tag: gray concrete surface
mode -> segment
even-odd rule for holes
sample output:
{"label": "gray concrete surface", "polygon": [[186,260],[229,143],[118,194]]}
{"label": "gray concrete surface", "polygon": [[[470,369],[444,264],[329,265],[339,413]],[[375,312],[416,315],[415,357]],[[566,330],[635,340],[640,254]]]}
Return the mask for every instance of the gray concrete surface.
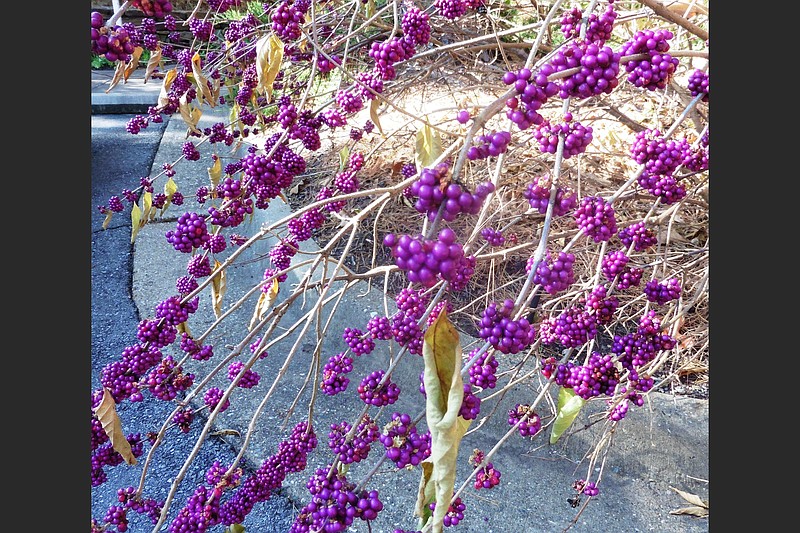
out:
{"label": "gray concrete surface", "polygon": [[[669,513],[688,504],[669,487],[709,498],[708,401],[652,392],[644,407],[631,409],[612,437],[613,445],[596,460],[593,480],[601,473],[600,493],[581,511],[568,505],[573,480],[586,477],[590,454],[604,424],[591,424],[599,405],[590,401],[568,433],[555,445],[549,445],[546,438],[526,439],[514,434],[492,461],[503,474],[500,485],[490,490],[465,489],[461,496],[466,505],[465,518],[453,531],[470,532],[634,532],[695,533],[709,530],[709,519]],[[164,216],[147,224],[138,235],[132,251],[132,299],[140,317],[152,317],[156,303],[175,292],[175,278],[185,274],[187,255],[173,251],[164,237],[182,211],[194,209],[191,200],[179,210],[172,206]],[[315,344],[313,334],[298,343],[296,353],[272,391],[267,407],[255,420],[255,428],[244,456],[246,463],[256,468],[288,434],[290,427],[307,416],[311,390],[303,386],[311,367]],[[331,397],[320,394],[315,399],[314,423],[319,441],[306,470],[288,477],[281,492],[298,510],[309,499],[305,483],[316,467],[323,467],[330,459],[327,434],[331,423],[352,419],[363,405],[354,391],[362,375],[386,365],[382,358],[389,341],[380,341],[375,353],[355,358],[350,384],[346,392]],[[218,416],[217,429],[233,430],[220,437],[234,449],[240,449],[260,399],[270,390],[295,340],[291,335],[270,349],[269,355],[253,367],[263,376],[255,394],[237,388],[230,399],[235,406]],[[390,462],[382,464],[367,488],[378,490],[385,507],[371,527],[372,532],[391,533],[396,528],[414,530],[413,506],[420,474],[418,469],[395,471]],[[487,452],[508,429],[504,413],[517,402],[530,403],[537,391],[533,386],[520,384],[504,396],[482,402],[481,414],[498,413],[480,426],[474,422],[459,452],[458,488],[468,472],[467,458],[476,446]],[[347,292],[331,320],[329,332],[341,332],[346,326],[364,328],[371,312],[382,312],[385,303],[383,291],[362,284]],[[274,237],[258,242],[241,266],[229,271],[225,310],[261,278]],[[405,392],[397,403],[383,410],[384,421],[394,410],[416,415],[424,404],[418,391],[422,358],[408,354],[398,367],[394,379]],[[244,301],[239,312],[211,331],[206,342],[215,345],[215,361],[225,357],[246,332],[257,295]],[[186,134],[186,125],[176,116],[167,121],[153,161],[153,172],[179,157]],[[203,160],[176,164],[176,181],[182,190],[191,191],[209,179]],[[244,236],[291,213],[278,199],[266,210],[258,210],[254,219],[236,230]],[[137,94],[135,77],[123,86],[129,92],[120,107],[130,113],[131,105],[154,105],[158,93],[153,83]],[[208,293],[201,294],[201,308],[188,322],[195,336],[214,323]],[[376,442],[368,460],[351,465],[348,478],[357,481],[374,466],[382,450]],[[93,112],[110,112],[116,88],[101,98],[102,83],[96,84],[93,72]],[[292,305],[282,323],[285,327],[298,323],[319,295],[308,291],[302,308]],[[346,347],[339,333],[322,339],[321,361]],[[277,302],[285,299],[303,271],[297,271],[284,284]],[[200,123],[225,119],[226,109],[208,110]],[[368,531],[365,523],[357,520],[348,531]],[[461,343],[467,351],[472,340],[462,334]],[[323,305],[323,316],[327,319],[333,303]],[[306,250],[313,251],[316,245],[305,240]]]}

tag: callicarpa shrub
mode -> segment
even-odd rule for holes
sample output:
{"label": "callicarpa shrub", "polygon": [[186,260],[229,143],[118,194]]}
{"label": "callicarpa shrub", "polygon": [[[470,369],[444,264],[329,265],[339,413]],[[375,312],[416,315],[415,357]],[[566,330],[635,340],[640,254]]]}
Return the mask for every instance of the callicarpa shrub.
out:
{"label": "callicarpa shrub", "polygon": [[[107,218],[131,216],[133,242],[148,223],[173,221],[161,237],[164,253],[186,265],[131,337],[131,343],[98,376],[102,387],[91,391],[91,486],[106,484],[108,470],[138,465],[147,480],[147,463],[158,461],[166,444],[183,440],[193,427],[205,429],[186,449],[203,446],[213,427],[239,424],[242,451],[234,463],[200,465],[207,475],[189,480],[181,472],[160,481],[168,497],[156,500],[139,487],[120,487],[105,516],[92,517],[92,531],[235,531],[257,504],[292,482],[305,491],[290,531],[438,531],[471,521],[469,491],[496,492],[521,473],[503,469],[504,444],[513,439],[556,444],[582,410],[597,404],[606,436],[643,404],[650,391],[702,385],[704,372],[678,373],[684,359],[702,363],[707,373],[709,90],[707,8],[679,17],[660,18],[649,1],[635,11],[622,1],[555,2],[543,13],[533,3],[468,0],[199,1],[189,11],[177,11],[168,0],[127,2],[110,18],[91,12],[91,51],[115,63],[121,74],[149,50],[145,76],[164,80],[158,103],[131,119],[126,129],[132,136],[167,118],[186,122],[187,138],[175,161],[156,161],[150,174],[96,208]],[[574,506],[603,494],[598,460],[613,443],[602,437],[593,444],[581,478],[564,480]],[[144,434],[126,432],[125,402],[168,402],[173,413]],[[415,477],[408,501],[387,503],[379,485],[387,471],[398,478]],[[258,264],[259,278],[238,300],[227,293],[242,263]],[[365,283],[384,300],[358,319],[351,298]],[[486,420],[498,420],[490,447],[470,441]],[[528,401],[500,402],[520,382],[535,392]],[[281,204],[290,212],[258,227],[250,222]],[[416,519],[400,528],[388,515],[400,505]],[[262,412],[280,413],[282,422],[269,429],[256,421]],[[260,463],[247,470],[241,454],[258,445]],[[145,16],[119,24],[119,16],[132,6]],[[291,405],[275,403],[275,389],[290,390]],[[193,484],[188,499],[175,498],[179,485]],[[348,326],[338,330],[329,316],[344,316]],[[199,119],[205,113],[220,119],[205,127]],[[558,406],[543,400],[545,391],[558,395]],[[260,408],[234,418],[249,403]]]}

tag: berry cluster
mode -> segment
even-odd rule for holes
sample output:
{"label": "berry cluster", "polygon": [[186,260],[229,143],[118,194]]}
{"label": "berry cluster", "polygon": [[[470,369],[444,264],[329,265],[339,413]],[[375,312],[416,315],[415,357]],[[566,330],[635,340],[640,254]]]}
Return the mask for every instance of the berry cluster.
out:
{"label": "berry cluster", "polygon": [[378,440],[380,436],[380,430],[374,420],[369,417],[369,415],[365,415],[361,422],[358,426],[351,440],[346,441],[347,434],[351,431],[352,427],[347,421],[343,421],[337,424],[332,424],[329,436],[329,446],[343,464],[349,464],[360,461],[366,458],[371,448],[371,444]]}
{"label": "berry cluster", "polygon": [[444,228],[438,232],[437,239],[427,239],[420,235],[413,237],[409,235],[397,235],[390,233],[384,237],[383,244],[391,249],[391,253],[400,269],[406,271],[409,281],[419,283],[425,287],[432,287],[436,282],[438,277],[449,282],[457,290],[465,285],[474,270],[475,257],[471,256],[465,257],[463,246],[457,242],[455,232],[449,228]]}
{"label": "berry cluster", "polygon": [[485,239],[487,243],[493,246],[502,246],[505,242],[505,238],[500,230],[490,227],[486,227],[481,230],[480,235]]}
{"label": "berry cluster", "polygon": [[[513,427],[519,422],[518,430],[520,435],[524,437],[531,436],[535,436],[541,428],[542,424],[540,416],[536,413],[530,405],[517,403],[514,408],[508,410],[508,424]],[[520,422],[527,414],[527,418],[520,423]]]}
{"label": "berry cluster", "polygon": [[534,136],[540,148],[543,152],[552,154],[556,153],[560,135],[564,137],[563,157],[565,160],[584,152],[593,139],[593,128],[590,126],[584,126],[579,122],[571,120],[571,115],[569,119],[557,124],[544,120],[534,131]]}
{"label": "berry cluster", "polygon": [[481,450],[476,448],[473,451],[468,460],[469,464],[476,469],[481,468],[476,472],[475,480],[473,485],[475,489],[480,489],[484,488],[488,489],[498,485],[500,481],[501,473],[494,466],[491,462],[487,462],[483,467],[479,467],[484,460],[485,455]]}
{"label": "berry cluster", "polygon": [[625,247],[633,246],[633,251],[642,251],[658,243],[657,235],[652,229],[648,228],[644,221],[639,221],[619,230],[618,236]]}
{"label": "berry cluster", "polygon": [[346,390],[350,380],[347,376],[353,369],[353,362],[352,358],[348,357],[345,352],[340,352],[330,357],[324,366],[320,386],[323,393],[333,396]]}
{"label": "berry cluster", "polygon": [[560,49],[556,53],[539,71],[537,76],[548,76],[569,69],[579,68],[578,72],[562,78],[557,82],[559,97],[563,99],[570,97],[586,98],[602,94],[609,94],[618,86],[621,54],[613,51],[610,47],[584,40],[577,40],[569,43]]}
{"label": "berry cluster", "polygon": [[587,343],[597,335],[597,323],[594,314],[579,306],[569,306],[557,315],[544,318],[539,327],[539,335],[543,344],[550,344],[557,342],[565,347],[579,347]]}
{"label": "berry cluster", "polygon": [[623,367],[631,372],[630,380],[638,379],[638,369],[652,360],[662,351],[669,350],[675,346],[676,340],[667,334],[661,332],[661,323],[654,310],[649,310],[640,320],[636,331],[623,335],[615,335],[612,344],[611,351],[619,356],[619,362]]}
{"label": "berry cluster", "polygon": [[629,73],[627,80],[634,85],[652,91],[659,89],[664,89],[673,75],[680,61],[666,52],[670,49],[669,40],[675,36],[671,31],[664,29],[656,30],[640,30],[630,40],[623,44],[619,52],[623,56],[647,54],[647,59],[631,59],[625,65],[626,72]]}
{"label": "berry cluster", "polygon": [[477,323],[478,336],[487,341],[496,349],[505,354],[513,354],[521,351],[533,343],[535,336],[535,330],[524,316],[516,320],[512,319],[514,308],[514,301],[506,298],[500,306],[497,302],[491,302],[484,311],[481,318]]}
{"label": "berry cluster", "polygon": [[[456,526],[464,517],[464,512],[466,507],[461,498],[457,496],[448,507],[448,510],[443,519],[443,525],[446,527]],[[429,507],[433,512],[436,506],[436,502],[429,503]]]}
{"label": "berry cluster", "polygon": [[607,280],[613,282],[616,277],[617,281],[616,287],[622,290],[639,285],[643,272],[643,268],[629,266],[628,263],[630,259],[623,250],[615,250],[607,253],[603,258],[601,262],[601,271]]}
{"label": "berry cluster", "polygon": [[396,402],[400,393],[400,389],[398,385],[393,382],[388,378],[381,384],[385,374],[385,370],[376,370],[365,376],[360,383],[357,390],[360,398],[367,404],[379,407],[390,405]]}
{"label": "berry cluster", "polygon": [[650,174],[665,175],[672,173],[682,164],[684,164],[692,153],[692,149],[685,137],[677,141],[673,139],[665,140],[659,129],[646,129],[637,133],[630,149],[631,155],[636,162],[643,165],[646,172]]}
{"label": "berry cluster", "polygon": [[[543,174],[536,178],[526,186],[523,197],[527,199],[530,206],[541,214],[545,214],[550,201],[552,182],[552,177],[548,174]],[[577,205],[577,196],[573,191],[568,188],[558,186],[556,189],[556,194],[553,211],[553,215],[557,216],[561,216],[566,214]]]}
{"label": "berry cluster", "polygon": [[583,197],[575,211],[574,215],[577,226],[588,236],[596,242],[608,241],[617,231],[615,213],[612,204],[601,197],[589,196]]}
{"label": "berry cluster", "polygon": [[272,11],[271,18],[271,30],[285,43],[299,39],[302,35],[301,27],[305,21],[305,11],[310,5],[302,2],[296,2],[292,0],[284,0]]}
{"label": "berry cluster", "polygon": [[540,125],[544,119],[537,111],[551,97],[557,94],[559,89],[555,83],[547,80],[547,75],[539,74],[533,78],[530,69],[523,68],[516,72],[508,71],[504,73],[502,80],[504,84],[514,86],[517,96],[509,98],[505,103],[507,109],[506,116],[522,130],[526,130],[532,125]]}
{"label": "berry cluster", "polygon": [[91,13],[91,51],[95,54],[105,57],[109,62],[120,61],[127,62],[136,48],[131,39],[127,30],[121,26],[116,26],[110,27],[104,26],[102,14],[95,11]]}
{"label": "berry cluster", "polygon": [[343,332],[343,339],[357,357],[371,353],[375,347],[375,343],[373,337],[368,333],[366,334],[357,328],[346,327]]}
{"label": "berry cluster", "polygon": [[173,6],[169,0],[131,0],[131,5],[136,8],[140,9],[147,17],[164,18],[173,11]]}
{"label": "berry cluster", "polygon": [[687,82],[687,87],[692,97],[703,94],[702,101],[707,103],[709,100],[709,76],[707,72],[696,68],[690,75]]}
{"label": "berry cluster", "polygon": [[605,394],[609,396],[613,395],[616,386],[619,382],[620,372],[614,362],[613,357],[609,354],[604,355],[595,351],[590,356],[585,365],[577,365],[571,361],[557,366],[555,383],[563,387],[570,388],[579,396],[585,400]]}
{"label": "berry cluster", "polygon": [[430,22],[430,15],[425,11],[423,11],[415,6],[410,6],[404,14],[401,21],[401,28],[405,37],[409,38],[415,45],[426,45],[430,38],[431,33]]}
{"label": "berry cluster", "polygon": [[[239,387],[248,389],[258,385],[261,376],[255,371],[251,369],[246,369],[237,385]],[[228,367],[228,378],[232,383],[242,371],[244,367],[244,363],[241,361],[232,361]]]}
{"label": "berry cluster", "polygon": [[608,287],[605,285],[598,285],[587,295],[581,298],[580,302],[588,312],[593,313],[594,319],[597,325],[605,325],[610,324],[619,305],[619,301],[617,297],[612,295],[608,297]]}
{"label": "berry cluster", "polygon": [[473,145],[468,148],[466,155],[470,161],[485,159],[490,156],[495,157],[506,152],[511,140],[511,133],[507,131],[498,131],[487,134],[480,134],[474,137]]}
{"label": "berry cluster", "polygon": [[210,238],[205,218],[193,212],[186,212],[178,217],[175,229],[167,231],[165,235],[167,240],[173,247],[176,250],[183,253],[191,253],[198,248],[202,248]]}
{"label": "berry cluster", "polygon": [[431,439],[429,431],[420,435],[408,414],[395,412],[391,415],[391,420],[385,425],[379,439],[386,450],[386,457],[392,461],[399,468],[404,468],[410,465],[416,466],[430,455],[431,449]]}
{"label": "berry cluster", "polygon": [[[541,285],[547,293],[553,295],[568,288],[574,281],[574,271],[573,267],[575,260],[574,254],[560,251],[554,260],[549,250],[545,250],[545,256],[539,263],[533,277],[533,283]],[[534,262],[533,256],[527,260],[526,267],[526,272],[530,272]]]}
{"label": "berry cluster", "polygon": [[[603,43],[611,37],[614,21],[616,20],[617,14],[613,4],[613,0],[609,0],[606,11],[601,14],[593,13],[589,15],[586,24],[585,39],[590,42]],[[566,39],[579,37],[581,21],[583,17],[583,13],[580,8],[574,7],[565,13],[560,20],[560,30]]]}
{"label": "berry cluster", "polygon": [[[490,389],[495,388],[497,382],[496,371],[499,364],[493,353],[487,351],[482,354],[468,370],[469,376],[469,383],[482,389]],[[465,361],[471,360],[480,348],[476,348],[465,354]]]}
{"label": "berry cluster", "polygon": [[434,0],[433,4],[436,8],[439,14],[449,20],[454,20],[466,14],[468,8],[465,0]]}
{"label": "berry cluster", "polygon": [[490,181],[484,182],[477,185],[474,192],[470,192],[457,183],[451,182],[444,186],[442,184],[449,169],[448,163],[444,162],[430,168],[422,169],[420,177],[409,186],[409,194],[417,198],[414,205],[415,209],[419,212],[427,215],[429,220],[434,220],[442,205],[441,214],[444,221],[452,222],[459,213],[477,214],[483,202],[490,193],[494,192],[496,186]]}
{"label": "berry cluster", "polygon": [[646,283],[643,291],[648,301],[663,305],[673,300],[680,298],[681,292],[681,284],[678,278],[673,277],[661,281],[654,279]]}

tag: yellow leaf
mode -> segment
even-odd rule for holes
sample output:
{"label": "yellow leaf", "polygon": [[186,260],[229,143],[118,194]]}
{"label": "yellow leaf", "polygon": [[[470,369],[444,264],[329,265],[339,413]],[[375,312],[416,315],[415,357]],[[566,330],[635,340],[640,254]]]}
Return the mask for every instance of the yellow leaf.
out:
{"label": "yellow leaf", "polygon": [[164,185],[164,192],[167,197],[171,198],[178,189],[176,182],[170,177]]}
{"label": "yellow leaf", "polygon": [[202,95],[202,99],[206,101],[211,107],[215,107],[216,103],[214,101],[205,76],[203,76],[201,68],[201,58],[198,51],[194,53],[191,63],[192,65],[192,71],[195,83],[199,90],[198,95]]}
{"label": "yellow leaf", "polygon": [[190,133],[195,133],[202,134],[202,131],[197,128],[196,126],[203,112],[198,108],[194,107],[191,103],[188,102],[187,95],[185,94],[179,98],[179,108],[180,114],[184,121],[189,126],[189,130],[187,133],[187,138]]}
{"label": "yellow leaf", "polygon": [[[222,299],[227,289],[226,270],[220,270],[217,274],[213,276],[211,283],[213,309],[216,317],[219,319],[222,313],[221,309]],[[221,265],[220,261],[215,260],[214,265],[215,272]]]}
{"label": "yellow leaf", "polygon": [[279,292],[279,284],[278,280],[274,278],[271,283],[268,291],[260,294],[253,317],[252,317],[247,330],[251,330],[257,322],[262,320],[266,312],[271,308],[275,301]]}
{"label": "yellow leaf", "polygon": [[341,171],[346,168],[349,161],[349,155],[350,151],[348,145],[346,145],[338,152],[339,158],[339,170]]}
{"label": "yellow leaf", "polygon": [[137,203],[132,204],[131,215],[132,229],[131,240],[131,244],[133,244],[136,236],[142,226],[141,224],[142,212]]}
{"label": "yellow leaf", "polygon": [[158,104],[162,107],[167,105],[169,102],[168,92],[171,86],[178,74],[177,69],[172,69],[166,73],[165,77],[163,81],[158,100]]}
{"label": "yellow leaf", "polygon": [[442,153],[442,141],[439,133],[431,128],[426,122],[416,135],[415,158],[418,172],[422,172],[422,169],[430,167],[433,163]]}
{"label": "yellow leaf", "polygon": [[[429,462],[432,466],[429,478],[418,494],[418,498],[429,496],[432,487],[436,505],[432,516],[431,532],[436,533],[443,533],[443,520],[448,510],[454,491],[456,472],[456,462],[460,441],[471,423],[459,416],[464,393],[463,381],[460,374],[462,351],[459,340],[459,335],[444,309],[426,331],[423,338],[423,350],[424,370],[423,381],[426,394],[426,420],[431,436],[431,455],[422,463]],[[418,500],[415,509],[427,504]]]}
{"label": "yellow leaf", "polygon": [[185,333],[190,337],[192,336],[187,323],[183,321],[183,323],[177,325],[176,328],[178,334],[182,334]]}
{"label": "yellow leaf", "polygon": [[267,103],[271,102],[273,83],[280,69],[283,59],[283,44],[279,37],[271,33],[259,39],[256,44],[256,65],[258,80],[257,89],[261,94],[265,94],[267,98]]}
{"label": "yellow leaf", "polygon": [[671,511],[670,510],[670,514],[675,515],[682,515],[684,514],[691,515],[703,518],[708,516],[709,512],[707,508],[695,506],[690,507],[686,507]]}
{"label": "yellow leaf", "polygon": [[433,466],[430,462],[424,461],[420,463],[422,473],[418,489],[418,493],[414,511],[414,516],[419,517],[419,524],[418,529],[422,529],[432,515],[429,504],[435,500],[434,486],[430,481],[433,470]]}
{"label": "yellow leaf", "polygon": [[372,17],[375,13],[376,9],[376,5],[374,1],[375,0],[368,0],[366,5],[365,14],[366,18],[368,19]]}
{"label": "yellow leaf", "polygon": [[569,428],[579,413],[585,402],[583,398],[577,395],[572,388],[566,387],[561,387],[558,394],[557,407],[558,409],[555,421],[552,426],[549,444],[555,444],[559,439],[565,430]]}
{"label": "yellow leaf", "polygon": [[138,68],[139,60],[143,52],[143,48],[137,46],[132,53],[130,58],[124,70],[124,80],[127,81],[131,74]]}
{"label": "yellow leaf", "polygon": [[107,229],[111,220],[114,212],[109,210],[106,214],[106,216],[103,222],[102,227],[104,230]]}
{"label": "yellow leaf", "polygon": [[128,465],[134,465],[138,463],[133,453],[130,444],[126,438],[123,431],[121,421],[116,411],[116,402],[108,389],[104,388],[103,397],[99,405],[95,408],[94,412],[101,424],[106,434],[109,438],[114,450],[119,453]]}
{"label": "yellow leaf", "polygon": [[155,50],[151,51],[150,56],[146,68],[144,79],[144,83],[147,83],[148,80],[159,66],[161,62],[162,56],[162,48],[159,42]]}
{"label": "yellow leaf", "polygon": [[221,158],[216,157],[212,166],[207,169],[210,180],[213,187],[216,188],[220,181],[222,175],[222,171]]}
{"label": "yellow leaf", "polygon": [[378,106],[379,108],[380,103],[377,98],[376,98],[371,101],[370,106],[369,112],[370,114],[370,118],[377,128],[381,135],[383,135],[383,131],[380,123],[379,116],[377,112]]}
{"label": "yellow leaf", "polygon": [[142,219],[146,222],[149,220],[151,220],[154,213],[152,206],[152,192],[145,192],[142,196]]}

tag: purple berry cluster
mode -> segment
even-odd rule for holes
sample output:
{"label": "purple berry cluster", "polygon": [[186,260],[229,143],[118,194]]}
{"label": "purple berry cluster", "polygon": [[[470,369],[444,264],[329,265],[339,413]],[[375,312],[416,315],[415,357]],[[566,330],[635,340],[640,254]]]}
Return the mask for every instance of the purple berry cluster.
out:
{"label": "purple berry cluster", "polygon": [[[443,519],[443,525],[446,527],[456,526],[464,517],[464,513],[466,506],[459,496],[452,501],[448,507],[448,510]],[[428,505],[431,511],[435,510],[436,502],[433,502]]]}
{"label": "purple berry cluster", "polygon": [[552,154],[556,153],[560,136],[564,135],[563,159],[568,159],[575,155],[582,154],[593,140],[593,128],[590,126],[583,126],[579,121],[572,121],[570,115],[569,119],[557,124],[545,120],[534,129],[534,137],[537,142],[539,147],[543,152]]}
{"label": "purple berry cluster", "polygon": [[602,395],[612,396],[620,379],[620,372],[614,362],[614,358],[609,354],[604,354],[594,351],[585,365],[578,365],[570,361],[557,367],[556,372],[555,383],[563,387],[570,388],[579,396],[585,400]]}
{"label": "purple berry cluster", "polygon": [[643,54],[647,55],[647,59],[630,59],[625,65],[626,72],[629,73],[627,80],[634,85],[652,91],[659,89],[664,89],[673,75],[680,61],[666,52],[670,49],[669,40],[675,36],[671,31],[665,29],[651,30],[640,30],[628,41],[621,46],[620,55],[627,56]]}
{"label": "purple berry cluster", "polygon": [[654,231],[646,225],[645,221],[639,221],[619,230],[618,236],[625,247],[633,246],[633,251],[642,251],[656,244],[658,240]]}
{"label": "purple berry cluster", "polygon": [[535,337],[535,330],[524,316],[515,321],[512,317],[515,305],[513,300],[505,299],[503,303],[491,302],[484,311],[481,318],[477,323],[478,336],[491,344],[494,349],[506,354],[518,353],[532,344]]}
{"label": "purple berry cluster", "polygon": [[[508,417],[507,421],[509,426],[514,426],[519,422],[518,431],[522,437],[534,436],[540,431],[542,424],[540,416],[536,413],[530,405],[526,404],[517,403],[513,408],[508,411]],[[527,418],[520,423],[520,422],[527,414]]]}
{"label": "purple berry cluster", "polygon": [[[548,174],[544,174],[539,176],[526,186],[523,197],[527,199],[530,206],[541,214],[545,215],[550,199],[552,183],[552,177]],[[566,214],[576,206],[577,202],[577,196],[573,191],[568,188],[558,186],[556,190],[556,196],[552,215],[561,216]]]}
{"label": "purple berry cluster", "polygon": [[348,375],[353,369],[353,362],[352,358],[348,357],[345,352],[340,352],[330,357],[324,366],[320,386],[323,393],[332,396],[345,391],[350,381]]}
{"label": "purple berry cluster", "polygon": [[348,442],[346,439],[347,434],[351,431],[352,427],[347,421],[343,421],[337,424],[332,424],[329,436],[329,446],[338,459],[344,464],[349,464],[363,460],[367,457],[370,451],[372,443],[376,442],[380,436],[380,430],[374,420],[366,414],[359,424],[352,438]]}
{"label": "purple berry cluster", "polygon": [[497,131],[489,133],[475,136],[473,143],[468,149],[466,155],[470,161],[486,159],[490,156],[495,157],[506,152],[511,140],[511,133],[507,131]]}
{"label": "purple berry cluster", "polygon": [[193,212],[186,212],[178,217],[175,229],[167,231],[165,235],[167,240],[173,247],[176,250],[183,253],[192,253],[195,249],[202,248],[206,242],[211,238],[208,229],[205,218]]}
{"label": "purple berry cluster", "polygon": [[443,162],[431,168],[422,169],[419,178],[410,185],[409,194],[417,199],[414,206],[417,211],[424,214],[432,221],[436,218],[442,204],[441,215],[444,220],[450,222],[454,220],[458,214],[465,213],[474,215],[478,213],[483,202],[490,193],[494,192],[496,186],[490,181],[477,184],[474,192],[470,192],[457,183],[451,182],[444,186],[442,184],[449,170],[449,163]]}
{"label": "purple berry cluster", "polygon": [[577,226],[588,236],[596,242],[608,241],[617,231],[615,212],[611,203],[598,196],[587,196],[582,198],[578,206],[575,211],[574,215]]}
{"label": "purple berry cluster", "polygon": [[593,313],[594,318],[597,325],[606,325],[610,324],[619,305],[619,301],[617,297],[612,295],[608,296],[608,287],[605,285],[598,285],[587,295],[581,298],[580,302],[589,313]]}
{"label": "purple berry cluster", "polygon": [[532,77],[532,72],[527,68],[523,68],[516,72],[509,71],[505,72],[502,78],[503,83],[507,85],[513,85],[517,94],[505,102],[507,108],[506,116],[523,131],[534,125],[539,125],[545,119],[537,112],[549,98],[557,94],[559,89],[555,82],[548,81],[547,75],[542,74]]}
{"label": "purple berry cluster", "polygon": [[705,102],[709,102],[709,76],[707,72],[696,68],[690,75],[687,82],[687,87],[690,93],[693,97],[703,94],[701,101]]}
{"label": "purple berry cluster", "polygon": [[305,21],[305,11],[309,6],[307,3],[284,0],[272,11],[271,18],[271,29],[284,43],[297,40],[301,37],[302,33],[301,28]]}
{"label": "purple berry cluster", "polygon": [[543,319],[539,326],[539,335],[543,344],[550,344],[557,342],[565,347],[579,347],[587,343],[597,335],[597,323],[594,315],[585,308],[580,306],[569,306],[557,315],[552,315]]}
{"label": "purple berry cluster", "polygon": [[416,466],[429,456],[431,451],[431,438],[429,432],[419,433],[410,416],[405,413],[394,412],[391,416],[391,420],[385,425],[379,439],[386,450],[386,456],[389,460],[393,461],[397,468],[404,468],[408,466]]}
{"label": "purple berry cluster", "polygon": [[677,300],[681,295],[681,284],[679,278],[674,277],[663,280],[654,279],[646,283],[643,291],[648,301],[663,305],[673,300]]}
{"label": "purple berry cluster", "polygon": [[[533,283],[542,286],[547,293],[553,295],[567,289],[575,280],[573,267],[575,260],[574,254],[560,251],[554,259],[549,250],[545,250],[545,256],[539,263],[533,277]],[[530,272],[534,262],[533,256],[527,260],[526,267],[526,272]]]}
{"label": "purple berry cluster", "polygon": [[500,482],[501,472],[494,467],[493,462],[487,462],[483,467],[479,467],[484,460],[485,455],[482,450],[475,448],[467,461],[475,469],[479,469],[476,473],[473,485],[475,489],[489,489],[497,486]]}
{"label": "purple berry cluster", "polygon": [[[588,16],[585,34],[585,39],[590,42],[603,43],[611,37],[614,21],[616,20],[617,14],[613,4],[613,0],[609,0],[606,11],[601,14],[593,13]],[[582,9],[575,7],[565,13],[560,20],[560,30],[565,38],[578,38],[580,33],[580,26],[583,15]]]}
{"label": "purple berry cluster", "polygon": [[613,282],[617,277],[617,282],[616,287],[622,290],[639,285],[643,272],[643,268],[628,266],[630,259],[623,250],[615,250],[607,253],[603,258],[601,262],[601,272],[607,280]]}
{"label": "purple berry cluster", "polygon": [[415,45],[426,45],[430,38],[431,33],[430,22],[430,15],[425,11],[423,11],[417,7],[412,5],[407,9],[402,18],[401,23],[401,27],[404,36],[410,38]]}
{"label": "purple berry cluster", "polygon": [[505,238],[500,230],[490,227],[486,227],[481,230],[480,234],[486,241],[486,242],[492,246],[502,246],[505,242]]}
{"label": "purple berry cluster", "polygon": [[624,335],[615,335],[612,344],[611,351],[618,355],[619,361],[623,367],[631,372],[630,381],[638,379],[638,369],[652,360],[662,351],[671,350],[676,344],[676,340],[665,333],[661,333],[661,322],[653,309],[643,315],[635,332],[628,333]]}
{"label": "purple berry cluster", "polygon": [[366,355],[372,352],[375,347],[375,342],[371,334],[362,332],[360,329],[356,328],[346,327],[343,332],[343,339],[345,342],[356,356]]}
{"label": "purple berry cluster", "polygon": [[438,232],[437,239],[427,239],[420,235],[413,237],[409,235],[397,235],[390,233],[384,237],[383,244],[389,247],[398,267],[406,272],[410,282],[419,283],[425,287],[432,287],[437,281],[437,277],[450,282],[452,287],[457,290],[465,286],[473,272],[475,260],[473,256],[466,257],[462,245],[456,241],[456,234],[451,228],[444,228]]}
{"label": "purple berry cluster", "polygon": [[437,10],[439,14],[449,20],[454,20],[466,14],[468,9],[465,0],[434,0],[433,4]]}
{"label": "purple berry cluster", "polygon": [[[257,386],[261,376],[255,371],[251,369],[246,369],[244,372],[237,386],[243,388],[248,389]],[[244,367],[244,363],[241,361],[232,361],[228,367],[228,378],[232,383],[242,371]]]}
{"label": "purple berry cluster", "polygon": [[[469,383],[482,389],[491,389],[495,388],[497,380],[496,373],[499,363],[492,352],[488,351],[482,354],[468,370],[469,376]],[[465,362],[472,359],[480,348],[475,348],[465,355]]]}
{"label": "purple berry cluster", "polygon": [[538,76],[549,76],[565,70],[577,68],[578,72],[565,77],[556,82],[558,86],[558,96],[563,99],[570,97],[587,98],[598,95],[611,93],[619,84],[618,76],[620,69],[620,63],[621,53],[612,51],[611,47],[584,40],[570,41],[561,49],[539,70]]}
{"label": "purple berry cluster", "polygon": [[400,390],[399,386],[388,378],[383,382],[385,374],[385,370],[376,370],[365,376],[360,383],[357,390],[360,398],[367,404],[379,407],[390,405],[396,402],[400,394]]}

